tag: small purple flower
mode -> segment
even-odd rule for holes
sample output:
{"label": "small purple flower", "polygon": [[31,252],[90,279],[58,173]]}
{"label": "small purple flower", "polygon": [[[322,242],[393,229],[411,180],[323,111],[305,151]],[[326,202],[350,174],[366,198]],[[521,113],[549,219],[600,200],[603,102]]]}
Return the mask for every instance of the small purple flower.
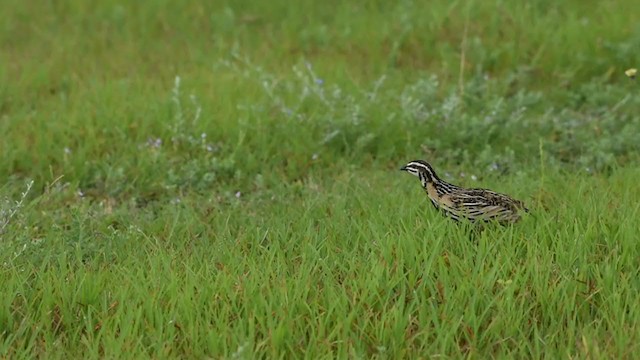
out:
{"label": "small purple flower", "polygon": [[315,81],[316,84],[320,86],[322,86],[324,84],[324,80],[319,78],[316,78]]}

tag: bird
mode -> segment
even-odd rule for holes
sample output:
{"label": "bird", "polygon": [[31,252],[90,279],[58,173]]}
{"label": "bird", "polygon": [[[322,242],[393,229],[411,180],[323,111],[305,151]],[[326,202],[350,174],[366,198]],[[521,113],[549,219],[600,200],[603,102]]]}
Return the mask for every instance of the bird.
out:
{"label": "bird", "polygon": [[495,221],[502,225],[513,224],[521,218],[520,211],[529,212],[529,210],[522,201],[514,199],[508,195],[481,188],[466,188],[449,183],[439,178],[431,165],[423,160],[415,160],[408,163],[400,169],[419,178],[426,193],[433,206],[450,218],[456,221],[465,219],[473,223],[479,220],[485,222]]}

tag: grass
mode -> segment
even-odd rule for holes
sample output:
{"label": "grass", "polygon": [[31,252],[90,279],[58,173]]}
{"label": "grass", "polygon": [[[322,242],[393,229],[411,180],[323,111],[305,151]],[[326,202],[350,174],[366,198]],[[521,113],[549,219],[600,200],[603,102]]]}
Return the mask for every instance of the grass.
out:
{"label": "grass", "polygon": [[[5,0],[0,11],[0,154],[0,273],[3,289],[0,299],[0,356],[11,358],[268,358],[401,357],[632,358],[640,343],[636,220],[639,216],[638,161],[640,90],[623,72],[639,63],[640,33],[630,1],[507,4],[500,2],[318,2],[250,1],[191,4],[161,1],[136,4],[66,2],[45,4]],[[397,169],[413,158],[427,158],[448,180],[472,187],[489,187],[524,200],[533,212],[514,227],[490,227],[472,239],[467,230],[434,212],[415,180]]]}

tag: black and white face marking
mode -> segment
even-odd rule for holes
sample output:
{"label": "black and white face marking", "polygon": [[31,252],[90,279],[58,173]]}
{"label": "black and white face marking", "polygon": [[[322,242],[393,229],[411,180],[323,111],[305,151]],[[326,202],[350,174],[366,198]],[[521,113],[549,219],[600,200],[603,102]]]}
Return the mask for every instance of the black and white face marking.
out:
{"label": "black and white face marking", "polygon": [[410,162],[399,170],[405,171],[415,176],[419,177],[423,187],[426,187],[427,183],[432,182],[437,178],[434,171],[430,165],[426,162],[421,160],[416,160]]}
{"label": "black and white face marking", "polygon": [[412,163],[410,163],[408,164],[400,169],[400,170],[405,171],[412,175],[417,176],[419,176],[420,168]]}

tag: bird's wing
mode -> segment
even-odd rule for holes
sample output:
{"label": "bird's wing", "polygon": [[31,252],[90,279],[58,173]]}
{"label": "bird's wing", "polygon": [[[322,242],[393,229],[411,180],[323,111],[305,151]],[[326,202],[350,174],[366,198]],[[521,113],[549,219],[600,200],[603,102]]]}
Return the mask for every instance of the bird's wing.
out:
{"label": "bird's wing", "polygon": [[509,221],[518,219],[516,201],[507,196],[484,189],[470,189],[466,191],[457,193],[452,197],[454,202],[456,211],[460,212],[473,221],[478,219],[483,220]]}

